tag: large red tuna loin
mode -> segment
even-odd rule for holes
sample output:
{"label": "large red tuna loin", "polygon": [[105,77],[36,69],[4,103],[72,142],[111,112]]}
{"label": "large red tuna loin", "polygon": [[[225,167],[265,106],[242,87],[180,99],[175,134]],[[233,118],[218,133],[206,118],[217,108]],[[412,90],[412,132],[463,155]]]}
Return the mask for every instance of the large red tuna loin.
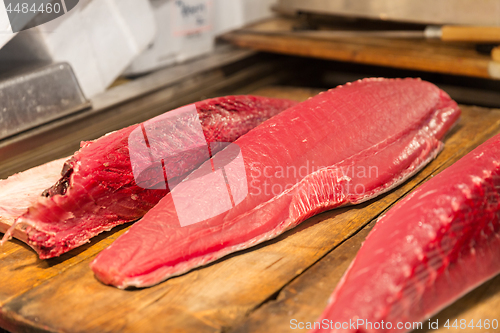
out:
{"label": "large red tuna loin", "polygon": [[[64,163],[68,158],[66,157],[33,168],[13,175],[4,180],[0,180],[0,232],[4,233],[7,232],[17,218],[27,212],[28,208],[35,203],[43,191],[54,184],[61,176],[61,170]],[[19,228],[14,231],[16,238],[22,238],[26,241],[26,234]]]}
{"label": "large red tuna loin", "polygon": [[[360,203],[390,189],[402,182],[420,169],[439,152],[443,145],[440,140],[461,115],[456,103],[445,93],[432,84],[418,79],[366,79],[322,93],[279,114],[235,141],[236,152],[223,150],[189,176],[153,209],[93,261],[91,267],[100,281],[122,288],[151,286],[171,276],[177,275],[231,253],[273,238],[315,214],[343,205]],[[212,170],[223,164],[233,208],[221,213],[221,205],[213,199],[226,190],[209,171],[212,162]],[[241,156],[243,160],[243,175],[237,163]],[[198,222],[200,215],[213,217]],[[186,218],[193,218],[192,223],[186,222]]]}
{"label": "large red tuna loin", "polygon": [[463,295],[500,272],[500,153],[500,135],[497,135],[418,188],[379,219],[331,297],[330,302],[319,321],[330,322],[355,322],[359,319],[360,328],[347,330],[323,329],[313,332],[408,332],[413,323],[425,320]]}
{"label": "large red tuna loin", "polygon": [[[135,220],[141,217],[158,202],[170,190],[166,187],[138,186],[132,170],[128,145],[136,143],[128,138],[133,131],[147,123],[150,134],[161,135],[162,128],[154,125],[161,116],[142,124],[131,126],[104,136],[95,141],[83,143],[81,148],[65,163],[62,173],[62,178],[53,186],[45,191],[43,196],[29,208],[27,212],[16,220],[17,228],[24,230],[26,235],[20,238],[37,251],[41,259],[58,256],[89,241],[90,238],[117,225]],[[265,120],[298,103],[290,100],[250,96],[229,96],[202,101],[194,104],[195,114],[186,114],[182,130],[164,140],[160,149],[167,150],[199,138],[197,131],[201,126],[204,143],[219,142],[232,142]],[[172,180],[181,179],[207,159],[206,155],[191,152],[166,161],[164,167]],[[142,178],[149,176],[146,169],[142,174]],[[220,147],[214,145],[213,154]],[[139,160],[148,156],[138,156]]]}

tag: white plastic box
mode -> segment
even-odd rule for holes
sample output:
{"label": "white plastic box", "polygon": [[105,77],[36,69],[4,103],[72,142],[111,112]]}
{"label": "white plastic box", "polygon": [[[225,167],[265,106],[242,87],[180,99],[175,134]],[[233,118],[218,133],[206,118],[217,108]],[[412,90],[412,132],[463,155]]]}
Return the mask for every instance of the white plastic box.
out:
{"label": "white plastic box", "polygon": [[214,46],[214,30],[215,0],[150,0],[155,13],[157,33],[154,43],[135,60],[125,73],[130,75],[143,73],[178,62],[182,62],[208,53],[212,51]]}
{"label": "white plastic box", "polygon": [[244,25],[252,23],[267,18],[272,17],[273,13],[271,9],[273,5],[277,4],[277,0],[243,0],[243,15]]}
{"label": "white plastic box", "polygon": [[91,97],[105,90],[154,39],[156,29],[153,11],[148,0],[84,0],[79,3],[75,9],[56,19],[34,28],[21,32],[10,42],[15,45],[9,45],[9,52],[14,52],[9,56],[23,58],[27,60],[44,60],[58,62],[67,62],[71,65],[86,96]]}
{"label": "white plastic box", "polygon": [[215,0],[215,21],[214,25],[215,35],[220,35],[227,32],[241,27],[245,24],[244,9],[244,0]]}
{"label": "white plastic box", "polygon": [[[157,35],[153,44],[131,64],[125,73],[127,75],[141,74],[155,69],[201,56],[213,50],[214,40],[216,36],[259,20],[272,16],[271,7],[277,0],[150,0],[155,12]],[[183,9],[191,9],[190,15],[183,15]],[[206,10],[195,11],[201,6]],[[198,19],[204,21],[199,24]]]}
{"label": "white plastic box", "polygon": [[240,28],[244,26],[266,18],[272,17],[273,13],[271,9],[273,5],[277,3],[277,0],[215,0],[215,7],[216,11],[215,18],[215,34],[219,35],[234,29]]}

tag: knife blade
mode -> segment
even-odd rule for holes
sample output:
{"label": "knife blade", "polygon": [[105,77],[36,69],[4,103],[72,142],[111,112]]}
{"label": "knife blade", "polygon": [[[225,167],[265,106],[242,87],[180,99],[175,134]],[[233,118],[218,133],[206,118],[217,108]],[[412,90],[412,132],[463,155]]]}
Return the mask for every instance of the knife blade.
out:
{"label": "knife blade", "polygon": [[280,35],[301,37],[325,39],[366,37],[377,38],[392,38],[403,39],[407,38],[428,39],[436,39],[449,42],[456,42],[493,43],[500,42],[500,27],[492,26],[429,26],[422,30],[342,30],[261,30],[243,29],[238,31],[243,32],[265,35]]}

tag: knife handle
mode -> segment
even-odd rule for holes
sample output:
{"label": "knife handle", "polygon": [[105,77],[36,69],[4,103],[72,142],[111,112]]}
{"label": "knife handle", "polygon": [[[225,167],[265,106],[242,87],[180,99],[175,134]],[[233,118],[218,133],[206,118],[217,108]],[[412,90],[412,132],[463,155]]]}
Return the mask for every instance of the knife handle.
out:
{"label": "knife handle", "polygon": [[491,55],[493,60],[500,63],[500,46],[497,46],[492,49]]}
{"label": "knife handle", "polygon": [[496,26],[458,26],[446,25],[441,27],[441,40],[449,42],[471,42],[486,43],[484,42],[493,43],[500,42],[500,27]]}

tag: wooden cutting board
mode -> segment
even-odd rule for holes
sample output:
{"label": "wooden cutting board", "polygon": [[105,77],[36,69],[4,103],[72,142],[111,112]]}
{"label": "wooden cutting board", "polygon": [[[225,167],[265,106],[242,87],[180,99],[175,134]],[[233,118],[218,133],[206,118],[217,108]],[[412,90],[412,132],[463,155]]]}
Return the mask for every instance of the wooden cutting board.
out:
{"label": "wooden cutting board", "polygon": [[[229,256],[210,265],[171,279],[151,288],[124,291],[104,285],[95,279],[88,265],[97,254],[127,230],[129,226],[123,226],[97,237],[90,243],[55,259],[40,260],[30,248],[18,241],[10,241],[0,249],[0,326],[12,332],[203,332],[291,332],[290,321],[294,319],[304,322],[316,320],[333,290],[378,216],[419,185],[495,134],[500,132],[500,110],[462,106],[463,116],[461,122],[446,139],[446,146],[442,153],[417,175],[394,190],[374,200],[353,207],[333,210],[314,217],[276,239]],[[500,277],[497,277],[462,298],[436,316],[440,324],[457,319],[500,319]],[[270,87],[253,92],[261,95],[293,98],[303,100],[319,92],[312,89]],[[498,330],[475,329],[469,332],[497,332]],[[457,330],[442,328],[435,332],[448,332]]]}
{"label": "wooden cutting board", "polygon": [[[372,65],[447,74],[493,79],[500,79],[500,62],[495,61],[488,55],[478,53],[475,49],[475,45],[470,43],[447,43],[434,40],[372,37],[330,38],[319,39],[295,35],[275,34],[276,31],[292,31],[294,26],[300,25],[300,21],[286,18],[274,18],[266,21],[260,22],[241,30],[236,30],[223,35],[222,39],[238,46],[255,50],[283,54]],[[273,33],[268,36],[264,33]]]}

